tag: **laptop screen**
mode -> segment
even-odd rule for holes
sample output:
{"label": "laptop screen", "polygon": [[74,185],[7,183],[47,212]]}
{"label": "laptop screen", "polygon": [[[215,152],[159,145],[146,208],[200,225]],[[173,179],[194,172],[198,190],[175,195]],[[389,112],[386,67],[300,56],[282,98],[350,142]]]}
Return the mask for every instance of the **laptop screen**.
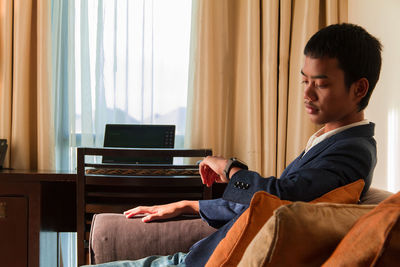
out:
{"label": "laptop screen", "polygon": [[[133,124],[107,124],[105,128],[104,143],[104,147],[140,148],[174,148],[175,130],[175,125],[155,125]],[[113,157],[103,157],[103,163],[151,164],[172,164],[173,159],[172,157],[160,158],[147,157],[139,158]]]}

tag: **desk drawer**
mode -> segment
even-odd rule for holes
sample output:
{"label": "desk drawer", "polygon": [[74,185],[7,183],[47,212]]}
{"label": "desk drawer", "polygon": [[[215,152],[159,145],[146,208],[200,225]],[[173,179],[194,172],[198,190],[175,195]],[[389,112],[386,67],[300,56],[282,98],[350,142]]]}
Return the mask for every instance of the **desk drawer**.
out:
{"label": "desk drawer", "polygon": [[2,266],[6,266],[23,267],[28,266],[28,209],[27,198],[23,197],[2,197],[0,196],[0,261]]}

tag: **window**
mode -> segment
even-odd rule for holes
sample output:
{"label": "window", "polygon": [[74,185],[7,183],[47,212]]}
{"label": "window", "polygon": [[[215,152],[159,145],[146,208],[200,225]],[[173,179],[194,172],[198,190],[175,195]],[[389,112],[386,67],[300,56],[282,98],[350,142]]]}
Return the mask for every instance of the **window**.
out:
{"label": "window", "polygon": [[103,143],[105,123],[129,123],[176,124],[176,134],[175,147],[183,147],[185,129],[191,20],[191,0],[76,0],[72,1],[60,0],[53,0],[52,5],[53,76],[56,129],[56,160],[58,169],[73,169],[76,164],[75,146],[94,146],[101,147]]}

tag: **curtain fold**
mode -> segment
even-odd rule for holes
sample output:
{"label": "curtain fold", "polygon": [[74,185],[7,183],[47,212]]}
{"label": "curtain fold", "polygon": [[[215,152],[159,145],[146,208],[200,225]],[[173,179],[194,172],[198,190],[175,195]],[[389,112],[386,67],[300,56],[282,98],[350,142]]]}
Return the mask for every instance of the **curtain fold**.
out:
{"label": "curtain fold", "polygon": [[[13,50],[12,46],[13,34],[13,1],[2,0],[0,3],[0,139],[7,139],[10,147],[11,131],[11,121],[12,99],[12,54]],[[5,168],[9,166],[9,148],[4,164]]]}
{"label": "curtain fold", "polygon": [[50,2],[46,0],[1,0],[1,11],[0,25],[1,31],[1,53],[2,57],[0,70],[2,79],[0,83],[1,122],[0,137],[8,139],[9,147],[8,156],[4,165],[17,169],[53,169],[54,153],[53,148],[54,140],[53,135],[54,129],[52,122],[50,81],[51,77],[50,58]]}
{"label": "curtain fold", "polygon": [[310,36],[320,28],[329,24],[346,21],[347,17],[347,1],[321,0],[300,1],[280,0],[267,1],[253,0],[244,1],[238,0],[202,0],[193,2],[194,17],[191,49],[192,49],[190,69],[186,147],[209,147],[213,149],[214,154],[226,157],[236,156],[247,162],[250,168],[266,175],[278,175],[303,149],[309,137],[318,127],[310,122],[304,111],[300,72],[303,62],[303,49]]}

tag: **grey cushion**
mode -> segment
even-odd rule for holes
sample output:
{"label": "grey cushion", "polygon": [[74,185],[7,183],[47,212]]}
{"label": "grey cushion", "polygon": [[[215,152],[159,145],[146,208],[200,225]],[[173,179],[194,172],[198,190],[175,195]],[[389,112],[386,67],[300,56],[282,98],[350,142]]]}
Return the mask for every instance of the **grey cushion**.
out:
{"label": "grey cushion", "polygon": [[378,204],[382,201],[394,193],[380,189],[374,188],[371,187],[362,197],[361,200],[361,204]]}

